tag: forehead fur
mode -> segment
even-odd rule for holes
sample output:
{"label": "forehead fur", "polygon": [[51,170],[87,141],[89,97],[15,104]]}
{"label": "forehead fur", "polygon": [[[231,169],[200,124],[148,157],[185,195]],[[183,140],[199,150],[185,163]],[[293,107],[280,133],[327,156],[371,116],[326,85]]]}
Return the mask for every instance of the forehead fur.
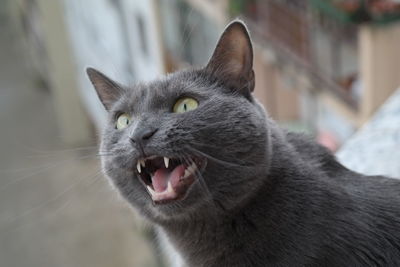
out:
{"label": "forehead fur", "polygon": [[163,78],[146,83],[141,83],[131,87],[127,87],[124,94],[123,94],[118,102],[114,107],[114,109],[127,109],[133,113],[148,111],[155,108],[160,109],[170,108],[173,103],[179,98],[185,96],[190,96],[196,98],[200,98],[220,95],[224,93],[224,88],[218,83],[219,82],[203,70],[186,70],[176,73],[170,74]]}

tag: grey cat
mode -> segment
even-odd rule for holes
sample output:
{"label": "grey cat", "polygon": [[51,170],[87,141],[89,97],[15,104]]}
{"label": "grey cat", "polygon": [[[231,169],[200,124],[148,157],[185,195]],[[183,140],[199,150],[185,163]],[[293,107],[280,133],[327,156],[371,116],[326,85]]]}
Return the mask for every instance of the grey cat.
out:
{"label": "grey cat", "polygon": [[170,245],[168,253],[177,253],[183,266],[400,266],[400,181],[380,176],[365,176],[349,170],[340,164],[331,153],[304,135],[285,131],[267,116],[265,111],[251,93],[254,88],[253,56],[251,40],[245,25],[239,21],[233,21],[224,31],[208,64],[203,68],[179,71],[162,79],[128,88],[117,83],[90,67],[87,72],[102,102],[109,113],[109,122],[103,133],[100,150],[104,172],[127,201],[159,229],[160,233]]}

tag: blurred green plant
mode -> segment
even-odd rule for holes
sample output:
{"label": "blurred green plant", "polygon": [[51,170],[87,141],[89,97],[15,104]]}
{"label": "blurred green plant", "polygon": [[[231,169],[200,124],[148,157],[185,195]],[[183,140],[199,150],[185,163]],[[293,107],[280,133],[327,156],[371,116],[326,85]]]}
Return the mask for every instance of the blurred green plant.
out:
{"label": "blurred green plant", "polygon": [[395,21],[400,20],[400,4],[394,1],[364,0],[311,0],[310,3],[311,7],[343,23],[353,23],[358,24],[366,22],[381,25],[387,24]]}
{"label": "blurred green plant", "polygon": [[257,0],[230,0],[229,3],[228,10],[229,8],[229,13],[231,17],[236,17],[242,15],[248,16],[250,17],[254,17],[256,12]]}

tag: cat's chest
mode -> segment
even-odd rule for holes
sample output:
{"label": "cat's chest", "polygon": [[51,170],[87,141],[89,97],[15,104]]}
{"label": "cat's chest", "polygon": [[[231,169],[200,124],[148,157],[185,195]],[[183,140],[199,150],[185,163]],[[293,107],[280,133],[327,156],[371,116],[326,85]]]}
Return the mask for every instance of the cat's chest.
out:
{"label": "cat's chest", "polygon": [[[162,229],[158,229],[158,240],[168,267],[179,267],[202,266],[211,266],[209,262],[213,262],[212,266],[221,266],[216,262],[220,262],[216,258],[217,254],[215,250],[216,248],[209,244],[207,245],[208,249],[204,249],[204,244],[193,246],[193,243],[189,244],[185,242],[184,244],[180,243],[180,246],[177,248],[174,243]],[[184,258],[189,259],[191,261],[185,261]],[[193,237],[193,240],[197,240],[197,239]]]}
{"label": "cat's chest", "polygon": [[[194,231],[192,236],[187,236],[183,234],[169,236],[170,232],[166,233],[162,228],[158,228],[158,238],[160,246],[162,249],[164,257],[167,261],[167,266],[174,267],[207,266],[250,266],[247,264],[242,264],[247,262],[245,258],[246,252],[237,253],[238,250],[233,248],[232,244],[241,243],[225,236],[221,241],[217,236],[222,237],[214,232],[213,233],[212,238],[206,233],[202,236],[197,235]],[[252,251],[246,251],[251,254]]]}
{"label": "cat's chest", "polygon": [[167,261],[169,267],[185,267],[185,264],[182,257],[170,241],[167,236],[162,229],[158,229],[158,239],[164,255],[163,254],[164,257]]}

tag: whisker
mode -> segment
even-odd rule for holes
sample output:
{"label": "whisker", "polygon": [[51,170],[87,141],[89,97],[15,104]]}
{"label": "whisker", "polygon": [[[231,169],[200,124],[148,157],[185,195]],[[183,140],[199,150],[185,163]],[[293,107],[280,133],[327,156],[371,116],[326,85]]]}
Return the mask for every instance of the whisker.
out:
{"label": "whisker", "polygon": [[[40,217],[35,221],[30,220],[25,223],[18,225],[17,227],[13,226],[12,228],[8,230],[4,230],[4,229],[0,232],[0,236],[3,235],[3,236],[13,231],[17,231],[21,229],[31,225],[38,222],[43,221],[43,222],[47,221],[53,217],[55,217],[70,204],[72,199],[68,199],[70,200],[65,201],[65,203],[59,207],[54,211],[50,214],[47,214],[47,216]],[[5,228],[8,226],[4,227]]]}
{"label": "whisker", "polygon": [[[206,193],[208,198],[207,199],[214,207],[214,209],[212,210],[216,211],[217,209],[217,207],[214,201],[214,199],[201,173],[197,168],[195,171],[195,173],[196,177],[200,184],[200,185]],[[193,161],[189,156],[184,153],[183,159],[188,165],[193,163]]]}
{"label": "whisker", "polygon": [[[94,158],[98,157],[115,155],[117,153],[111,152],[99,152],[99,153],[94,151],[94,153],[92,154],[82,155],[78,156],[74,155],[71,155],[71,158],[62,160],[61,162],[50,164],[43,166],[36,166],[20,168],[0,169],[0,173],[15,173],[27,171],[34,171],[38,169],[47,168],[47,166],[51,166],[54,164],[62,163],[71,161],[76,160],[91,158],[93,157]],[[41,158],[41,156],[37,155],[33,155],[29,157],[36,158]]]}
{"label": "whisker", "polygon": [[[88,183],[83,185],[83,187],[87,187],[91,188],[94,183],[98,181],[102,178],[101,170],[97,170],[94,174],[92,173],[88,175],[83,177],[77,181],[68,188],[53,198],[30,209],[29,209],[23,213],[13,217],[8,217],[10,218],[4,220],[6,225],[7,226],[1,226],[1,228],[7,228],[11,224],[35,211],[37,211],[49,204],[56,201],[64,195],[69,191],[75,186],[86,180],[91,179]],[[55,217],[68,206],[71,202],[73,198],[69,198],[52,212],[44,215],[46,216],[41,216],[34,218],[37,220],[30,220],[25,223],[20,224],[16,227],[13,227],[7,231],[2,230],[0,235],[5,235],[12,231],[17,231],[22,228],[41,221],[46,221],[50,219]]]}
{"label": "whisker", "polygon": [[[13,179],[13,180],[1,186],[0,187],[0,192],[1,192],[6,189],[10,186],[17,183],[25,180],[29,178],[34,177],[41,173],[48,171],[54,168],[58,167],[63,164],[73,162],[73,161],[85,159],[105,156],[107,155],[88,155],[84,156],[72,158],[71,158],[63,160],[53,163],[42,166],[29,168],[26,168],[15,170],[15,172],[30,171],[30,173],[21,177]],[[1,172],[5,172],[4,170],[0,170]],[[12,170],[8,172],[12,174]]]}
{"label": "whisker", "polygon": [[93,173],[87,176],[82,177],[77,181],[76,181],[55,196],[50,199],[39,204],[33,207],[18,215],[11,217],[5,218],[1,220],[0,219],[0,223],[8,223],[10,224],[38,210],[61,198],[62,197],[76,186],[81,183],[85,180],[89,178],[93,178],[102,173],[102,171],[101,170],[97,170],[93,176]]}
{"label": "whisker", "polygon": [[189,17],[191,17],[194,10],[194,8],[192,7],[190,7],[190,11],[187,13],[186,18],[186,23],[182,31],[184,38],[181,43],[180,46],[182,50],[180,51],[184,51],[185,50],[185,46],[189,39],[194,27],[191,28],[193,29],[189,29],[189,31],[186,36],[185,36],[187,29],[187,28],[189,25]]}
{"label": "whisker", "polygon": [[95,150],[97,147],[97,145],[79,147],[73,148],[61,149],[49,150],[45,150],[41,148],[34,147],[32,144],[28,144],[23,141],[25,140],[21,140],[18,138],[13,139],[14,144],[24,150],[33,152],[35,154],[54,154],[59,153],[72,152],[86,150]]}
{"label": "whisker", "polygon": [[[69,149],[51,150],[35,150],[35,155],[32,156],[35,157],[50,157],[59,154],[61,154],[73,152],[87,152],[85,151],[91,152],[95,152],[97,148],[97,146],[90,146],[86,147],[74,148]],[[37,155],[37,154],[41,154],[42,155]]]}
{"label": "whisker", "polygon": [[207,125],[200,127],[195,128],[190,130],[190,132],[198,132],[202,130],[207,130],[216,126],[225,125],[226,125],[226,121],[216,121],[218,122],[208,123]]}
{"label": "whisker", "polygon": [[[190,144],[198,147],[196,148],[199,149],[201,148],[199,147],[206,147],[214,149],[223,149],[228,155],[230,152],[233,153],[236,151],[232,151],[228,148],[230,147],[223,146],[219,146],[216,144],[212,144],[212,145],[204,143],[200,143],[192,141],[191,140]],[[234,158],[234,159],[237,163],[228,162],[231,164],[234,164],[238,166],[239,167],[251,167],[244,161],[237,158]],[[195,147],[192,148],[195,149]],[[210,156],[209,154],[208,156]]]}
{"label": "whisker", "polygon": [[255,167],[255,166],[252,165],[252,166],[238,164],[218,159],[199,150],[192,147],[188,147],[188,145],[186,148],[208,159],[220,164],[221,165],[225,166],[228,165],[228,166],[244,168],[251,169]]}

